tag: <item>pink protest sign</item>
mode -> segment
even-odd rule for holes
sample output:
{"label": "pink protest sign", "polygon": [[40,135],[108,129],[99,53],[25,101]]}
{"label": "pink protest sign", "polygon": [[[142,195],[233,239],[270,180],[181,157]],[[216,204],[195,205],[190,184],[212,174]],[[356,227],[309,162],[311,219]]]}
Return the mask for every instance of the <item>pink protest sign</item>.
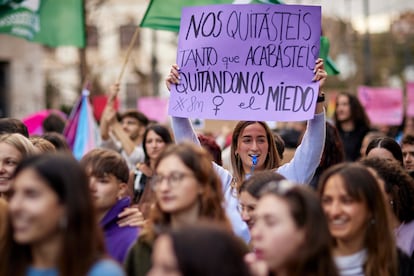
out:
{"label": "pink protest sign", "polygon": [[376,87],[372,87],[360,86],[358,89],[358,97],[366,111],[371,123],[376,124],[394,125],[398,125],[402,123],[403,115],[403,91],[398,88]]}
{"label": "pink protest sign", "polygon": [[412,83],[407,83],[406,90],[407,88],[407,98],[406,115],[409,117],[414,117],[414,82],[410,82]]}
{"label": "pink protest sign", "polygon": [[154,120],[160,123],[163,123],[167,121],[168,117],[167,110],[168,112],[168,99],[164,98],[154,97],[140,97],[137,102],[137,108],[143,113],[150,119]]}
{"label": "pink protest sign", "polygon": [[178,117],[236,120],[261,120],[284,121],[306,120],[313,117],[320,84],[312,81],[315,61],[318,57],[321,31],[321,8],[316,6],[258,4],[256,5],[213,5],[201,7],[188,7],[183,9],[181,18],[177,58],[177,63],[180,68],[180,84],[172,86],[170,95],[169,114]]}

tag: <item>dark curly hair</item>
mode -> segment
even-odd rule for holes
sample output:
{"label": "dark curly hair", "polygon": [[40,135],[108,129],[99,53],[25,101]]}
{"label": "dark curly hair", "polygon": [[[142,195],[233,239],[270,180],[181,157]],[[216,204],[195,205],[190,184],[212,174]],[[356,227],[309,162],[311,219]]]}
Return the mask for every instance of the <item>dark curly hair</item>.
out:
{"label": "dark curly hair", "polygon": [[389,196],[392,203],[392,208],[393,212],[400,222],[408,223],[414,219],[414,180],[401,166],[397,161],[378,158],[365,158],[360,161],[362,164],[375,170],[379,176],[385,183],[385,191]]}
{"label": "dark curly hair", "polygon": [[[351,118],[354,123],[356,128],[363,127],[367,128],[368,130],[370,127],[370,121],[361,103],[355,95],[346,92],[342,92],[338,94],[337,99],[341,96],[343,96],[347,97],[349,102],[351,113]],[[337,116],[336,109],[334,115],[335,125],[338,130],[342,130],[342,128]]]}

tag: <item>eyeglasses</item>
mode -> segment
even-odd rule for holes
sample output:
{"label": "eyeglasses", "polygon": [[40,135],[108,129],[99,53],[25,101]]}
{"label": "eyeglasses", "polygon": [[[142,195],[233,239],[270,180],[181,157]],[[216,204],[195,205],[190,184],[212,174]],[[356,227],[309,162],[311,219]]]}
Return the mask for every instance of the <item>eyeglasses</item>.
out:
{"label": "eyeglasses", "polygon": [[252,215],[256,207],[256,206],[249,205],[245,205],[240,203],[237,206],[237,208],[240,214],[244,213],[242,212],[247,212],[247,214]]}
{"label": "eyeglasses", "polygon": [[194,175],[190,173],[186,173],[177,171],[173,171],[170,175],[166,175],[166,176],[158,174],[153,176],[151,180],[151,184],[152,188],[154,191],[158,189],[165,179],[167,181],[166,182],[170,188],[173,188],[180,184],[180,183],[184,178],[189,177],[194,177]]}

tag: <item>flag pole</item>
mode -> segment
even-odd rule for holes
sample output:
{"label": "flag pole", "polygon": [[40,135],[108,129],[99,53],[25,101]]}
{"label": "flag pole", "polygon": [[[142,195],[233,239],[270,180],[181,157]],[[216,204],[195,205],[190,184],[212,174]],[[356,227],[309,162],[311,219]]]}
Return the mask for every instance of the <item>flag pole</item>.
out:
{"label": "flag pole", "polygon": [[90,75],[86,74],[83,80],[82,89],[88,89],[88,91],[91,87],[90,86],[91,82],[89,80],[89,76]]}
{"label": "flag pole", "polygon": [[139,30],[139,29],[138,25],[135,31],[128,47],[128,48],[125,59],[124,60],[124,64],[123,62],[122,68],[118,77],[117,82],[117,83],[121,83],[120,82],[124,73],[127,62],[128,62],[129,56],[137,38]]}
{"label": "flag pole", "polygon": [[[87,44],[87,40],[88,36],[86,20],[87,16],[87,12],[85,4],[85,1],[82,1],[82,6],[83,20],[82,24],[83,32],[83,38],[85,42],[84,47],[79,48],[78,50],[80,62],[79,63],[80,81],[84,86],[86,81],[88,73],[88,66],[86,54],[86,50],[88,46]],[[83,85],[82,90],[84,87]]]}

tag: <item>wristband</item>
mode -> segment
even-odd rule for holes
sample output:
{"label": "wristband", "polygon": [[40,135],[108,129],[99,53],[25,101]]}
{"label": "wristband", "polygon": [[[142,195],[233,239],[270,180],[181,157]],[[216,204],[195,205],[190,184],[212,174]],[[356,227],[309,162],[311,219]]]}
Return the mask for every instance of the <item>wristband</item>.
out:
{"label": "wristband", "polygon": [[323,93],[320,94],[322,95],[318,95],[317,102],[318,103],[326,101],[325,100],[325,94]]}

